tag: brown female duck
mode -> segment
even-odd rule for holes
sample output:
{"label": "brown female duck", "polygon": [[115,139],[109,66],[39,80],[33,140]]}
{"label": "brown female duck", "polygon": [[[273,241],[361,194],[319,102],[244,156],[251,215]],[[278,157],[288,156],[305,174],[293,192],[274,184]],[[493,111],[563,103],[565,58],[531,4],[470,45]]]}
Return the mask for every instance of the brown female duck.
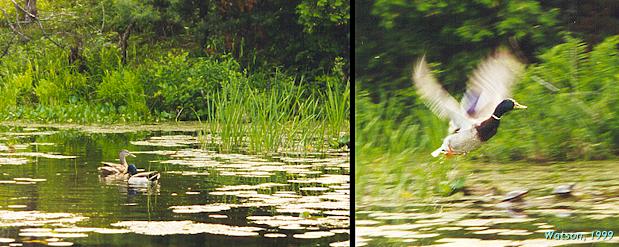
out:
{"label": "brown female duck", "polygon": [[135,155],[134,155],[127,150],[122,150],[119,152],[119,156],[120,164],[111,163],[107,162],[102,162],[103,166],[98,168],[98,170],[102,173],[100,174],[104,176],[113,175],[120,175],[127,174],[129,165],[127,164],[126,157],[128,156],[135,157]]}

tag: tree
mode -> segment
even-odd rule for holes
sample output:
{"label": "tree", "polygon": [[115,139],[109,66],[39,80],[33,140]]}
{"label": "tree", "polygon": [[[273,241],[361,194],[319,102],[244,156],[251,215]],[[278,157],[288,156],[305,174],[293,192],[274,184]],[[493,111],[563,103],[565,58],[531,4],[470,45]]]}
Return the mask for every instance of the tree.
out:
{"label": "tree", "polygon": [[37,13],[36,0],[25,0],[25,10],[30,14],[25,14],[24,17],[25,22],[30,23],[28,22],[32,22],[37,15]]}
{"label": "tree", "polygon": [[121,52],[121,57],[123,65],[127,63],[127,49],[130,36],[133,31],[143,29],[149,29],[149,24],[155,22],[158,18],[151,5],[145,4],[141,1],[133,0],[111,0],[107,2],[108,7],[111,11],[109,12],[110,22],[110,28],[117,33],[119,45]]}
{"label": "tree", "polygon": [[377,0],[375,1],[361,1],[359,5],[364,7],[356,8],[356,22],[361,29],[370,31],[356,31],[356,64],[359,78],[366,87],[388,89],[409,88],[411,65],[416,58],[426,53],[430,60],[441,62],[437,68],[444,71],[441,81],[445,82],[448,90],[455,91],[463,89],[468,74],[484,56],[501,45],[510,47],[524,60],[534,60],[536,51],[559,41],[557,16],[558,8],[545,8],[536,0],[510,1],[485,0],[463,1],[452,0],[442,1],[395,1]]}

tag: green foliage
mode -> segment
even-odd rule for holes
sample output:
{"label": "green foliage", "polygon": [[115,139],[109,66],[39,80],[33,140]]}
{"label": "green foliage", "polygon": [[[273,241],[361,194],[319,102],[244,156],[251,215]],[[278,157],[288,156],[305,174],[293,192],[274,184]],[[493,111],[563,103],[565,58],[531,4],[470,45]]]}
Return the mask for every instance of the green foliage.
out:
{"label": "green foliage", "polygon": [[248,101],[245,95],[245,86],[237,81],[234,81],[223,85],[221,91],[217,92],[212,92],[210,96],[213,98],[213,103],[207,102],[209,111],[208,126],[212,135],[217,134],[221,139],[220,151],[228,152],[241,149],[245,145],[243,139],[246,133],[245,126],[245,107]]}
{"label": "green foliage", "polygon": [[255,69],[257,60],[260,66],[266,64],[279,66],[310,77],[318,76],[331,68],[335,57],[344,57],[348,65],[349,31],[349,16],[350,2],[338,0],[322,1],[308,1],[300,2],[279,0],[257,1],[202,1],[184,0],[174,1],[164,0],[147,3],[160,18],[144,26],[145,38],[159,40],[164,38],[181,47],[192,47],[192,53],[201,54],[230,54],[245,68]]}
{"label": "green foliage", "polygon": [[549,47],[559,40],[557,15],[560,10],[550,5],[543,5],[537,0],[515,1],[488,1],[484,0],[468,1],[397,1],[377,0],[356,2],[360,5],[356,10],[356,21],[358,28],[356,34],[356,53],[357,77],[364,82],[363,86],[374,92],[394,90],[410,86],[411,65],[415,59],[425,54],[433,61],[439,61],[437,68],[443,72],[440,78],[448,90],[456,93],[464,89],[467,76],[479,60],[500,45],[507,46],[519,52],[520,57],[533,58],[536,51]]}
{"label": "green foliage", "polygon": [[97,92],[97,98],[102,102],[108,103],[119,109],[121,111],[126,111],[137,114],[142,114],[146,117],[148,117],[149,111],[147,107],[142,83],[134,72],[129,70],[119,70],[106,73],[102,82],[98,85]]}
{"label": "green foliage", "polygon": [[110,25],[116,30],[121,31],[131,24],[139,26],[144,26],[158,19],[158,15],[150,5],[143,2],[144,1],[128,0],[110,0],[104,3],[104,4],[108,6],[109,20]]}
{"label": "green foliage", "polygon": [[60,105],[40,105],[33,107],[21,107],[14,110],[2,112],[2,116],[0,120],[25,120],[37,122],[81,123],[79,124],[100,123],[111,123],[134,122],[145,120],[143,115],[140,115],[134,112],[123,112],[108,104],[103,104],[93,105],[80,102],[74,104]]}
{"label": "green foliage", "polygon": [[19,105],[27,105],[31,103],[33,99],[33,85],[36,75],[36,70],[32,63],[27,62],[24,70],[13,73],[6,71],[6,73],[0,80],[0,92],[3,96],[1,101],[0,109],[7,110],[13,109]]}
{"label": "green foliage", "polygon": [[179,117],[182,119],[195,119],[195,117],[205,117],[207,113],[207,101],[210,100],[207,96],[220,88],[232,80],[239,80],[243,75],[240,71],[240,66],[234,59],[229,56],[222,56],[221,59],[214,59],[200,58],[192,59],[188,58],[188,53],[186,52],[176,55],[170,53],[166,56],[154,61],[147,62],[151,64],[144,75],[144,80],[148,81],[153,86],[149,90],[153,92],[152,105],[156,105],[158,110],[172,112],[183,110]]}
{"label": "green foliage", "polygon": [[204,1],[182,0],[142,1],[128,0],[38,2],[38,14],[41,24],[15,23],[12,16],[18,16],[13,5],[2,2],[0,8],[9,10],[7,15],[0,15],[0,22],[7,27],[0,32],[0,97],[0,120],[22,120],[38,122],[107,123],[171,120],[191,120],[206,121],[203,139],[223,151],[241,150],[245,152],[266,154],[283,150],[300,152],[323,151],[329,147],[328,143],[339,139],[347,134],[350,115],[350,98],[348,58],[350,2],[338,0],[297,2],[280,0],[256,1]]}
{"label": "green foliage", "polygon": [[[4,120],[27,120],[49,122],[75,122],[79,123],[125,121],[141,121],[150,119],[149,109],[145,106],[143,84],[135,75],[141,73],[139,69],[117,67],[120,63],[114,46],[99,50],[99,52],[87,52],[86,60],[90,61],[88,71],[81,72],[73,66],[67,63],[68,52],[54,46],[48,41],[42,40],[23,45],[0,60],[3,65],[0,78],[3,96],[0,100],[0,110]],[[44,48],[45,53],[35,48]]]}
{"label": "green foliage", "polygon": [[309,33],[313,32],[322,25],[326,26],[331,25],[343,26],[348,25],[350,17],[350,2],[342,0],[305,0],[297,6],[297,13],[299,16],[299,22],[304,25],[304,30]]}
{"label": "green foliage", "polygon": [[157,59],[158,55],[174,49],[181,49],[198,56],[229,54],[251,73],[254,69],[278,67],[311,78],[326,72],[331,68],[335,57],[343,57],[348,66],[350,2],[339,0],[297,2],[281,0],[255,1],[240,1],[224,0],[220,1],[170,0],[147,1],[125,0],[85,1],[64,0],[51,3],[41,2],[37,3],[38,15],[43,22],[44,32],[36,25],[20,25],[18,30],[25,36],[17,35],[8,26],[17,14],[11,1],[0,3],[0,7],[7,11],[7,15],[0,15],[0,22],[6,27],[0,34],[0,42],[10,47],[41,40],[52,40],[65,49],[78,48],[87,59],[87,66],[97,68],[90,64],[95,57],[86,53],[108,52],[112,44],[120,43],[121,49],[114,47],[117,56],[122,51],[128,52],[126,62],[143,63],[146,58]]}
{"label": "green foliage", "polygon": [[[118,68],[122,67],[121,58],[117,46],[109,43],[99,44],[96,46],[88,48],[84,50],[84,55],[86,58],[88,66],[88,71],[93,80],[101,81],[107,70],[108,71],[112,71]],[[91,88],[95,90],[95,87]]]}
{"label": "green foliage", "polygon": [[331,134],[335,136],[348,129],[347,121],[350,117],[350,98],[349,81],[344,82],[345,74],[343,70],[344,65],[340,57],[336,62],[331,74],[320,76],[315,79],[319,82],[322,82],[327,86],[323,98],[325,98],[325,111],[327,119],[332,127]]}
{"label": "green foliage", "polygon": [[38,99],[38,102],[43,105],[64,105],[68,103],[74,103],[81,97],[85,97],[88,93],[88,79],[85,75],[68,70],[64,70],[58,71],[54,68],[50,68],[45,76],[42,76],[34,90]]}
{"label": "green foliage", "polygon": [[529,67],[517,91],[516,98],[530,107],[525,112],[507,116],[496,138],[492,140],[481,155],[494,160],[509,160],[526,159],[546,161],[551,160],[574,160],[607,159],[615,156],[619,150],[619,122],[616,116],[619,109],[616,105],[619,89],[616,82],[619,77],[619,61],[618,52],[619,36],[612,36],[596,46],[589,52],[586,43],[567,35],[565,43],[555,46],[540,56],[541,63]]}

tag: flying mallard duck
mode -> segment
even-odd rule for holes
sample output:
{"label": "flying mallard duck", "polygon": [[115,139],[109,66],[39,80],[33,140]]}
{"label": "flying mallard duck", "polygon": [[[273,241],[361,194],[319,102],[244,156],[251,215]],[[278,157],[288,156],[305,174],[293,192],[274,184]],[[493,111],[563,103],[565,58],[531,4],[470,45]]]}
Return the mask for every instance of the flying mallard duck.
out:
{"label": "flying mallard duck", "polygon": [[119,152],[119,156],[120,164],[118,164],[107,162],[102,162],[103,166],[98,168],[98,169],[101,173],[103,176],[114,175],[120,175],[127,174],[128,170],[128,165],[126,159],[127,156],[136,157],[136,156],[126,150],[122,150]]}
{"label": "flying mallard duck", "polygon": [[523,66],[515,57],[505,50],[498,50],[495,54],[489,57],[480,64],[473,74],[460,104],[446,91],[441,87],[436,78],[432,75],[424,56],[419,61],[415,67],[412,78],[420,96],[434,113],[441,118],[450,120],[449,127],[449,134],[443,141],[443,145],[433,152],[432,156],[437,157],[441,152],[448,155],[457,154],[465,154],[480,147],[482,143],[488,140],[496,134],[502,115],[514,109],[522,109],[527,107],[518,103],[510,97],[512,85],[516,82],[516,76],[522,72]]}
{"label": "flying mallard duck", "polygon": [[134,166],[136,165],[130,164],[127,169],[130,176],[127,183],[136,185],[143,184],[147,184],[149,183],[158,181],[160,177],[160,173],[156,171],[144,172],[138,172],[136,167]]}

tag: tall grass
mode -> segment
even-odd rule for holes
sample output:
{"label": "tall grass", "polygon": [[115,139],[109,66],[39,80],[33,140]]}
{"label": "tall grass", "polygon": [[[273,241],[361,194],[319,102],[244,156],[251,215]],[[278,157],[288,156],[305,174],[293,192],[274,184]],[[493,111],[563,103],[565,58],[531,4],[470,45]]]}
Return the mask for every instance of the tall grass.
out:
{"label": "tall grass", "polygon": [[68,51],[51,45],[46,40],[38,40],[14,47],[9,54],[0,59],[0,92],[3,96],[0,100],[0,120],[24,120],[50,122],[72,122],[81,123],[104,122],[119,122],[151,120],[150,111],[146,104],[142,81],[138,77],[140,70],[133,67],[124,67],[117,62],[118,54],[114,47],[99,47],[95,50],[90,47],[84,51],[88,68],[81,72],[76,66],[68,62]]}
{"label": "tall grass", "polygon": [[350,117],[350,96],[349,81],[344,85],[339,78],[344,77],[342,69],[343,63],[336,61],[336,65],[333,69],[332,73],[338,76],[322,76],[318,78],[321,79],[326,83],[326,89],[324,93],[325,105],[325,112],[330,128],[331,135],[339,135],[341,131],[350,127],[346,125],[347,121]]}
{"label": "tall grass", "polygon": [[219,143],[212,143],[219,146],[220,150],[228,152],[233,150],[237,150],[243,147],[246,130],[246,125],[244,120],[245,108],[247,100],[244,94],[245,87],[235,80],[228,83],[223,83],[220,92],[215,92],[211,93],[209,98],[212,99],[207,101],[209,113],[207,120],[208,125],[211,134],[217,134],[220,138]]}
{"label": "tall grass", "polygon": [[[211,94],[207,103],[209,112],[207,120],[207,127],[210,133],[220,135],[219,140],[212,139],[212,145],[217,145],[222,152],[242,150],[254,153],[262,153],[266,154],[287,151],[306,152],[310,151],[323,152],[328,146],[329,140],[339,137],[340,133],[348,122],[348,118],[344,118],[350,109],[343,107],[347,102],[349,89],[348,85],[338,92],[329,85],[327,96],[318,98],[306,91],[302,79],[297,86],[293,78],[277,71],[268,79],[267,88],[254,87],[244,79],[228,81],[222,84],[221,90]],[[337,104],[339,112],[333,111],[331,104]],[[334,118],[329,114],[341,114]],[[340,94],[345,96],[336,96]]]}

